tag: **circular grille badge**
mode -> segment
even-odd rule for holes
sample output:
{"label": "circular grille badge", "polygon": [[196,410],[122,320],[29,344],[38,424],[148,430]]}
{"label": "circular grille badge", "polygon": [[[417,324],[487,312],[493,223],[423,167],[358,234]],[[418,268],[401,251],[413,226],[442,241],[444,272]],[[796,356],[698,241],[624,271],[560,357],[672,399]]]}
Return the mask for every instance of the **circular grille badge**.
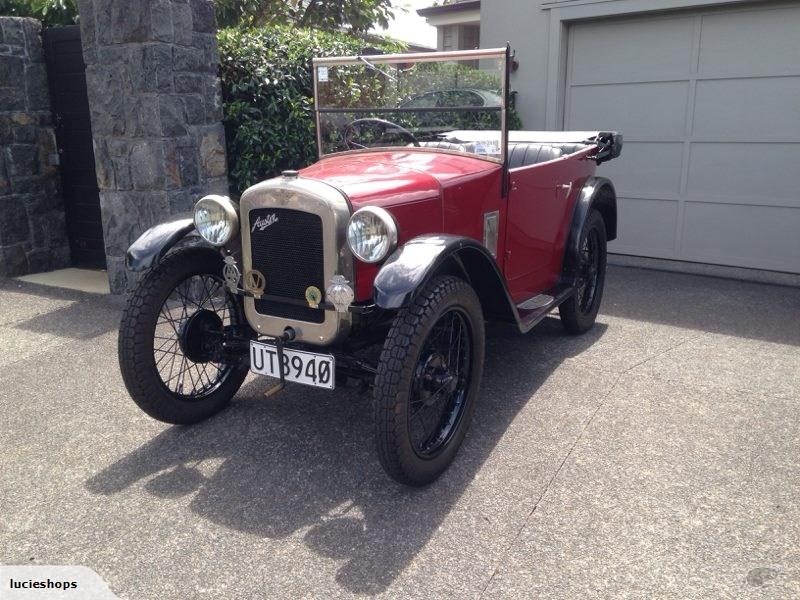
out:
{"label": "circular grille badge", "polygon": [[247,272],[244,279],[246,289],[255,295],[260,296],[264,292],[266,284],[265,276],[259,271],[254,269]]}
{"label": "circular grille badge", "polygon": [[235,290],[238,286],[241,278],[241,274],[235,262],[235,260],[231,255],[224,258],[223,276],[228,286],[228,287]]}

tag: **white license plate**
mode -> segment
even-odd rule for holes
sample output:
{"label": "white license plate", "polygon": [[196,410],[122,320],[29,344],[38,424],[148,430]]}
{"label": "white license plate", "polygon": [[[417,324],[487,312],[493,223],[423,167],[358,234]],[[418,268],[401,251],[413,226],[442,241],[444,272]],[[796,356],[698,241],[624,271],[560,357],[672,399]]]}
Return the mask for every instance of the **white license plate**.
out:
{"label": "white license plate", "polygon": [[[283,374],[285,380],[322,388],[334,389],[334,371],[335,363],[333,355],[313,353],[305,351],[283,348]],[[251,341],[250,358],[250,368],[253,373],[280,378],[278,353],[276,345]]]}

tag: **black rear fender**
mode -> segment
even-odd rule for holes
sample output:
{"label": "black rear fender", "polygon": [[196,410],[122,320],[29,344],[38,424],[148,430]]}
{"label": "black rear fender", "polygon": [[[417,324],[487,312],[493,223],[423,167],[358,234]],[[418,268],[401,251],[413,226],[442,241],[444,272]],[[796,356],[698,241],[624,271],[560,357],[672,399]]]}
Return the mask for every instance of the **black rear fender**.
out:
{"label": "black rear fender", "polygon": [[609,179],[601,177],[591,177],[585,183],[580,193],[574,210],[566,245],[563,263],[563,274],[567,284],[573,279],[574,273],[579,261],[580,243],[580,238],[582,230],[591,210],[596,208],[605,222],[607,242],[617,238],[617,207],[616,194],[613,184]]}

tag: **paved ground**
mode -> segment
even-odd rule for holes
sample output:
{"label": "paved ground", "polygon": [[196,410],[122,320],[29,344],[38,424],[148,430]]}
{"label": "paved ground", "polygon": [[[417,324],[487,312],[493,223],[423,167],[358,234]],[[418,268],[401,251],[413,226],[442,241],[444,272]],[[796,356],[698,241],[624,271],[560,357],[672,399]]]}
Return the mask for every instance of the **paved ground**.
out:
{"label": "paved ground", "polygon": [[385,479],[371,449],[369,399],[348,389],[329,394],[294,386],[275,398],[262,400],[263,380],[248,380],[232,407],[209,422],[190,428],[164,426],[145,417],[128,399],[115,364],[118,310],[106,298],[0,280],[0,564],[84,564],[98,571],[121,597],[130,599],[385,596],[389,597],[692,598],[798,598],[800,589],[800,290],[635,269],[611,268],[602,314],[593,333],[575,338],[563,336],[557,320],[549,319],[525,337],[501,327],[491,330],[482,398],[472,430],[454,467],[436,484],[419,492],[402,488]]}

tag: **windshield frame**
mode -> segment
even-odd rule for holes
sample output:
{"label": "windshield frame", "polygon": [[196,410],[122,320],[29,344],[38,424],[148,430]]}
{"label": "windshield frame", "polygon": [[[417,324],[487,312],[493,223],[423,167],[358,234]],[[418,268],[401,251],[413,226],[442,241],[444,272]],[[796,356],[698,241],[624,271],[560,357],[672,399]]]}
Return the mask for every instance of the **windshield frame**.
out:
{"label": "windshield frame", "polygon": [[[508,125],[509,85],[511,54],[510,43],[503,48],[417,53],[405,53],[370,55],[357,55],[313,58],[312,67],[315,123],[318,160],[328,156],[375,151],[407,150],[436,152],[460,155],[501,164],[505,167],[507,163],[508,145]],[[490,156],[435,148],[407,148],[400,146],[372,147],[365,149],[355,149],[323,154],[323,147],[320,116],[324,113],[353,112],[352,109],[320,108],[318,89],[319,66],[365,65],[381,72],[381,65],[401,64],[411,62],[440,62],[474,60],[497,59],[504,61],[501,75],[500,138],[500,158]],[[437,108],[403,108],[399,107],[391,112],[445,112]],[[486,111],[486,107],[458,107],[454,111]]]}

